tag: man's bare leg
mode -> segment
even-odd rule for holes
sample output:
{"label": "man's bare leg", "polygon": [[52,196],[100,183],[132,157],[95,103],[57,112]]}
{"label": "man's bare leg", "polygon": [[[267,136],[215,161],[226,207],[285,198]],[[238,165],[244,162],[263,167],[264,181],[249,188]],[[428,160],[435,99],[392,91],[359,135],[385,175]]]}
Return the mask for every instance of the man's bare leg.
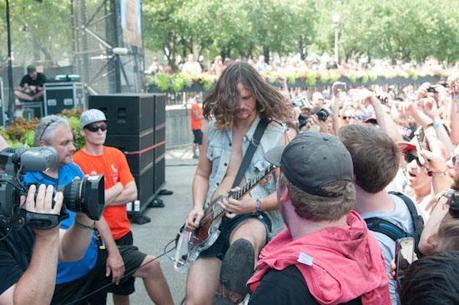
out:
{"label": "man's bare leg", "polygon": [[243,222],[238,226],[234,229],[230,236],[230,245],[234,243],[237,240],[242,238],[247,240],[251,243],[255,250],[255,257],[258,258],[259,253],[266,243],[267,238],[267,234],[265,225],[259,220],[255,218],[251,218]]}
{"label": "man's bare leg", "polygon": [[144,282],[144,285],[150,298],[155,304],[162,305],[174,305],[171,293],[169,287],[161,269],[159,261],[152,261],[155,257],[148,255],[144,260],[141,267],[135,272],[134,276],[142,278]]}
{"label": "man's bare leg", "polygon": [[32,97],[32,100],[36,100],[43,96],[45,94],[43,93],[45,92],[41,91],[39,92]]}
{"label": "man's bare leg", "polygon": [[230,247],[225,255],[220,272],[220,285],[217,294],[217,304],[237,304],[241,302],[247,292],[246,282],[252,274],[254,269],[254,265],[259,253],[266,242],[266,229],[264,224],[260,221],[256,219],[248,219],[234,229],[230,237]]}
{"label": "man's bare leg", "polygon": [[200,258],[195,261],[191,267],[188,274],[186,286],[186,305],[213,305],[215,293],[219,283],[219,276],[221,261],[215,257],[210,258]]}
{"label": "man's bare leg", "polygon": [[29,95],[28,95],[18,90],[16,90],[15,93],[15,95],[18,99],[27,101],[31,101],[34,99]]}

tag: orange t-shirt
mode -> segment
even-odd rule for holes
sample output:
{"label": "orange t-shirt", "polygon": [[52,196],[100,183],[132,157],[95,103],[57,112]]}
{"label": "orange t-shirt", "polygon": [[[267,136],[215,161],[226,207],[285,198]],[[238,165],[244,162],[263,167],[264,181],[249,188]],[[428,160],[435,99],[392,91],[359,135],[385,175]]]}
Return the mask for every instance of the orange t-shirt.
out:
{"label": "orange t-shirt", "polygon": [[[191,107],[190,112],[191,129],[193,130],[197,130],[202,128],[202,109],[200,105],[196,103],[193,103]],[[198,113],[199,119],[196,119],[194,113],[195,111]]]}
{"label": "orange t-shirt", "polygon": [[[73,155],[73,160],[82,170],[86,174],[93,172],[104,175],[105,189],[107,189],[113,186],[118,182],[121,182],[124,186],[134,180],[129,168],[125,155],[116,148],[104,146],[102,155],[92,155],[81,149]],[[111,230],[113,237],[115,240],[119,239],[128,233],[131,229],[131,225],[127,216],[126,205],[118,205],[116,206],[106,206],[103,215],[107,222]]]}

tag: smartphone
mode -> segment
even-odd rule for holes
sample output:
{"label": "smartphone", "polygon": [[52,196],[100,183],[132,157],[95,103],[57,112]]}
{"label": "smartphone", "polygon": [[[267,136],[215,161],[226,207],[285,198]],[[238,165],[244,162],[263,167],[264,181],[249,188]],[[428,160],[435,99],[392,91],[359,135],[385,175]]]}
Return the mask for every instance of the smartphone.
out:
{"label": "smartphone", "polygon": [[424,129],[422,128],[420,128],[416,134],[416,140],[417,156],[419,161],[419,165],[424,166],[427,160],[424,157],[421,152],[424,150],[424,145],[423,145],[425,137]]}
{"label": "smartphone", "polygon": [[400,283],[404,276],[406,271],[413,261],[414,252],[415,246],[415,242],[413,237],[407,237],[396,240],[395,251],[395,263],[396,267],[395,272],[395,279]]}

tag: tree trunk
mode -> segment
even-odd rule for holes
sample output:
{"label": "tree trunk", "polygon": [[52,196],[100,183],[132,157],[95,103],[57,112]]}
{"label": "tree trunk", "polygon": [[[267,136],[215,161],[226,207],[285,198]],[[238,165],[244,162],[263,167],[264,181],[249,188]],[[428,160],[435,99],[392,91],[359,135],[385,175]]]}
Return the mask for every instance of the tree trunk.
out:
{"label": "tree trunk", "polygon": [[305,60],[305,52],[304,41],[304,37],[305,36],[301,35],[300,34],[298,44],[300,56],[301,60]]}
{"label": "tree trunk", "polygon": [[263,50],[264,60],[266,64],[269,64],[270,62],[270,51],[268,47],[264,46],[263,45]]}

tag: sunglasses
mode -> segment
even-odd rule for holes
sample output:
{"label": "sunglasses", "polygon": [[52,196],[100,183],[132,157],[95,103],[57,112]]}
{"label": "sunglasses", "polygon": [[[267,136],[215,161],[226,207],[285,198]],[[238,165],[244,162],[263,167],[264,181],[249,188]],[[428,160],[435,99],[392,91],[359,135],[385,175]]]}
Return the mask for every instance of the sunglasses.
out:
{"label": "sunglasses", "polygon": [[90,125],[83,127],[86,129],[90,131],[91,132],[96,132],[100,130],[103,132],[107,130],[107,125],[105,124],[96,125],[90,124]]}
{"label": "sunglasses", "polygon": [[49,126],[56,122],[55,120],[52,120],[48,122],[43,129],[38,139],[41,140],[43,137],[45,133]]}
{"label": "sunglasses", "polygon": [[415,155],[409,152],[405,152],[404,154],[404,158],[407,163],[411,163],[414,160],[416,160],[416,162],[419,167],[423,167],[423,166],[418,157]]}
{"label": "sunglasses", "polygon": [[454,155],[451,160],[452,160],[453,165],[457,164],[456,163],[459,159],[459,155]]}

